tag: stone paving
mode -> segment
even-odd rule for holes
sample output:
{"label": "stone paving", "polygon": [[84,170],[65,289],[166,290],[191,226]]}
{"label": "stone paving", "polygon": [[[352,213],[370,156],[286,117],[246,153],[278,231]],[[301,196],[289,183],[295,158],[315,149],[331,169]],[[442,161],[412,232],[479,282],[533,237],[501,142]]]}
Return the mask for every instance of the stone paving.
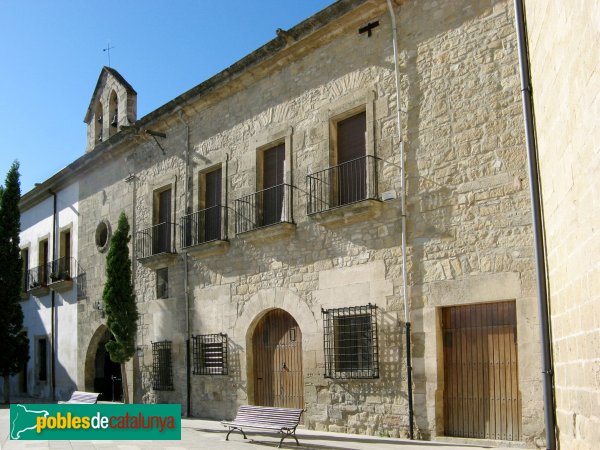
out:
{"label": "stone paving", "polygon": [[[280,439],[274,434],[251,430],[246,434],[249,439],[245,440],[241,434],[236,432],[232,433],[229,441],[225,441],[225,428],[217,421],[194,419],[182,419],[182,439],[178,441],[112,441],[108,440],[98,441],[10,441],[9,436],[9,409],[5,406],[0,406],[0,450],[21,449],[35,450],[40,449],[72,449],[76,450],[113,449],[125,450],[158,449],[172,450],[195,449],[254,450],[276,448]],[[411,441],[400,439],[364,436],[299,429],[297,433],[301,445],[296,446],[293,440],[286,440],[281,447],[286,449],[355,450],[425,450],[429,449],[450,450],[477,450],[491,447],[464,445],[442,442]]]}

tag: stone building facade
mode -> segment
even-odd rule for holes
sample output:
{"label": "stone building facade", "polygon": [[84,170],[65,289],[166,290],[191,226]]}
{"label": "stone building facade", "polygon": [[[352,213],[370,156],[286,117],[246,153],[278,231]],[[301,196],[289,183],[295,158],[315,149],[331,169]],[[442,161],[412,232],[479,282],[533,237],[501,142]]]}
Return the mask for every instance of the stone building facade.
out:
{"label": "stone building facade", "polygon": [[595,449],[600,441],[600,364],[599,356],[600,322],[600,284],[599,261],[600,239],[596,229],[600,220],[598,170],[600,166],[597,138],[600,132],[596,118],[600,112],[598,59],[600,26],[600,8],[596,1],[586,1],[562,11],[560,3],[529,0],[525,2],[526,9],[539,156],[547,257],[554,366],[557,431],[558,441],[561,449]]}
{"label": "stone building facade", "polygon": [[[219,419],[233,416],[239,404],[273,404],[304,407],[304,425],[316,429],[405,437],[409,424],[400,216],[400,141],[405,142],[407,193],[407,252],[415,430],[419,438],[449,436],[535,443],[543,434],[542,404],[532,238],[513,11],[509,0],[393,3],[398,28],[400,92],[396,92],[391,20],[385,2],[342,0],[291,29],[222,72],[137,121],[133,116],[116,134],[96,136],[95,126],[106,113],[99,102],[117,92],[119,106],[135,100],[135,92],[114,69],[103,69],[87,115],[89,152],[70,166],[71,175],[83,181],[79,190],[79,263],[85,271],[85,298],[78,302],[78,386],[93,391],[100,345],[107,337],[102,310],[97,307],[104,283],[105,246],[122,210],[131,221],[134,283],[140,313],[137,354],[127,368],[135,401],[179,403],[194,416]],[[400,97],[401,137],[396,126],[396,100]],[[482,394],[476,400],[465,393],[470,390]]]}

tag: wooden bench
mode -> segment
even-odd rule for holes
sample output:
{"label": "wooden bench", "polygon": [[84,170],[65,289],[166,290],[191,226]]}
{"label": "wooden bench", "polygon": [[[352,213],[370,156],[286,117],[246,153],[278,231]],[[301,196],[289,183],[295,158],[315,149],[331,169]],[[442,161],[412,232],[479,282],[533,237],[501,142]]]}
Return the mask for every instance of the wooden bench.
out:
{"label": "wooden bench", "polygon": [[58,404],[96,404],[100,393],[94,393],[79,391],[74,391],[71,395],[70,399],[66,401],[59,401]]}
{"label": "wooden bench", "polygon": [[247,439],[244,429],[251,428],[277,431],[283,435],[278,446],[279,449],[284,439],[289,436],[293,437],[299,446],[299,442],[295,434],[296,428],[299,424],[300,419],[303,409],[298,409],[241,405],[238,410],[234,421],[221,421],[223,425],[229,428],[226,439],[227,441],[231,432],[235,430],[241,431],[245,439]]}

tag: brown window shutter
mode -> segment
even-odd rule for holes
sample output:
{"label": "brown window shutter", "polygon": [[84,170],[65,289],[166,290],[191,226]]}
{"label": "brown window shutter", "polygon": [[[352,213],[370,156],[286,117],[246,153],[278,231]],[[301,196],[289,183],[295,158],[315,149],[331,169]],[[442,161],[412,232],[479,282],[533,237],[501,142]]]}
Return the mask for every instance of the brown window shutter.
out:
{"label": "brown window shutter", "polygon": [[264,151],[263,158],[263,190],[283,183],[283,168],[285,157],[285,144],[281,144],[277,146]]}
{"label": "brown window shutter", "polygon": [[337,156],[338,158],[337,165],[366,155],[366,145],[365,141],[366,123],[366,113],[362,112],[358,114],[338,122],[337,127]]}
{"label": "brown window shutter", "polygon": [[205,179],[206,186],[205,187],[205,208],[209,208],[211,207],[220,205],[221,201],[222,185],[222,172],[221,168],[207,173]]}

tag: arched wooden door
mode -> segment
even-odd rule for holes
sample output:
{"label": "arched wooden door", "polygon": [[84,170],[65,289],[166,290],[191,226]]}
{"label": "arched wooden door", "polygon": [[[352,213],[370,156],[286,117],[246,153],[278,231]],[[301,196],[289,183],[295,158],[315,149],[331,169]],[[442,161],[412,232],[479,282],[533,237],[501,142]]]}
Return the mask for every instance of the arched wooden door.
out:
{"label": "arched wooden door", "polygon": [[302,350],[302,338],[301,331],[297,323],[290,314],[280,309],[275,309],[266,314],[257,325],[253,335],[254,365],[254,397],[256,405],[267,406],[297,408],[304,408],[303,391]]}

